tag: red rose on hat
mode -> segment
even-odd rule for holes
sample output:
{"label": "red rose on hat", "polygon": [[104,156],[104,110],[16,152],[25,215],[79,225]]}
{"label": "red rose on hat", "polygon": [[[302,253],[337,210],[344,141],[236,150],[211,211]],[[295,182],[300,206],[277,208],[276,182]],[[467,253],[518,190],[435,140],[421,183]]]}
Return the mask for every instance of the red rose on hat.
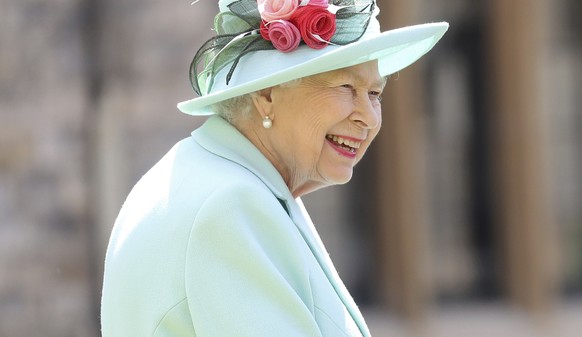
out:
{"label": "red rose on hat", "polygon": [[290,20],[299,28],[303,41],[310,47],[316,49],[321,49],[328,45],[328,43],[335,32],[336,28],[335,15],[323,7],[314,5],[309,5],[305,6],[300,6],[293,14]]}

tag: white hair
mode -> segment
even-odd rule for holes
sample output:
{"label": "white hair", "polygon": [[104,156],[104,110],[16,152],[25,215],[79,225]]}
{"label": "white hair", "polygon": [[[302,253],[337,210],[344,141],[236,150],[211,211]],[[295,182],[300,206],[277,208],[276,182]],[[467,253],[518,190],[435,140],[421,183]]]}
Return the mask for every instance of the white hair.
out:
{"label": "white hair", "polygon": [[235,125],[237,118],[250,118],[250,115],[254,108],[253,105],[252,96],[256,93],[254,92],[239,96],[234,97],[216,103],[211,106],[212,111],[219,115],[231,124]]}
{"label": "white hair", "polygon": [[[253,96],[258,94],[258,91],[238,96],[233,97],[216,103],[211,106],[212,111],[223,118],[231,124],[235,125],[237,120],[241,118],[246,119],[250,118],[250,114],[254,111]],[[301,78],[299,78],[280,84],[281,87],[288,87],[295,86],[301,83]]]}

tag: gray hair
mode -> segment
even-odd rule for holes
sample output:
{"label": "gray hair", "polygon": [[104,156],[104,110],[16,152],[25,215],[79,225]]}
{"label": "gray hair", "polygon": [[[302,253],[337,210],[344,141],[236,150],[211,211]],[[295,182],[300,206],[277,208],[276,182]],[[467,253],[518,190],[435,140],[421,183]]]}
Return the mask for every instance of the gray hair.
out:
{"label": "gray hair", "polygon": [[[241,118],[248,119],[254,108],[252,97],[259,92],[252,92],[243,95],[230,98],[216,103],[211,106],[212,111],[223,118],[231,124],[235,125],[237,120]],[[299,78],[280,84],[281,87],[288,87],[295,86],[301,83],[302,78]]]}
{"label": "gray hair", "polygon": [[211,106],[212,111],[223,118],[231,124],[235,124],[237,118],[250,118],[250,115],[253,110],[253,105],[252,96],[256,93],[254,92],[252,93],[244,94],[244,95],[231,98],[218,102]]}

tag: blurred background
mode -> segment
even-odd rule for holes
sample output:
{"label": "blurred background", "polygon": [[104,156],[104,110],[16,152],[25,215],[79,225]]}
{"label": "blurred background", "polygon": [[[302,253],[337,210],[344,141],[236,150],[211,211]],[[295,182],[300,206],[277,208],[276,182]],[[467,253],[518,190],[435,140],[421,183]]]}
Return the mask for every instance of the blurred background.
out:
{"label": "blurred background", "polygon": [[[582,329],[582,156],[579,146],[582,141],[582,2],[575,0],[521,0],[379,0],[383,30],[424,22],[448,20],[452,28],[427,58],[391,77],[383,99],[384,129],[349,184],[319,191],[303,198],[340,273],[365,314],[374,337],[443,336],[580,336]],[[187,0],[0,0],[0,337],[99,337],[99,301],[104,253],[115,216],[133,184],[174,144],[205,120],[180,114],[174,104],[194,96],[188,81],[188,65],[198,46],[212,35],[211,27],[218,3],[202,0],[192,7]]]}

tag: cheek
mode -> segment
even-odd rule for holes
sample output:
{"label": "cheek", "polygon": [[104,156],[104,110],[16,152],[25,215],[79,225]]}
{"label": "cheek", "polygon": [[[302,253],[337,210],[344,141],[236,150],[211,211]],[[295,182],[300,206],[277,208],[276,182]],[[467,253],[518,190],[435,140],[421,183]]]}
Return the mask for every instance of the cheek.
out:
{"label": "cheek", "polygon": [[378,134],[380,130],[380,126],[374,130],[370,130],[369,134],[367,139],[361,148],[363,151],[360,152],[357,160],[358,162],[362,159],[372,143]]}
{"label": "cheek", "polygon": [[301,108],[298,109],[297,117],[301,119],[301,123],[306,130],[310,133],[309,136],[318,138],[325,137],[331,127],[340,122],[348,116],[351,110],[350,106],[343,102],[341,98],[337,98],[329,97],[329,95],[315,95],[308,101],[311,103],[305,104],[301,104]]}
{"label": "cheek", "polygon": [[379,117],[379,123],[377,127],[375,129],[371,130],[370,129],[369,138],[368,146],[370,145],[377,136],[381,128],[382,124],[382,116],[380,112]]}

